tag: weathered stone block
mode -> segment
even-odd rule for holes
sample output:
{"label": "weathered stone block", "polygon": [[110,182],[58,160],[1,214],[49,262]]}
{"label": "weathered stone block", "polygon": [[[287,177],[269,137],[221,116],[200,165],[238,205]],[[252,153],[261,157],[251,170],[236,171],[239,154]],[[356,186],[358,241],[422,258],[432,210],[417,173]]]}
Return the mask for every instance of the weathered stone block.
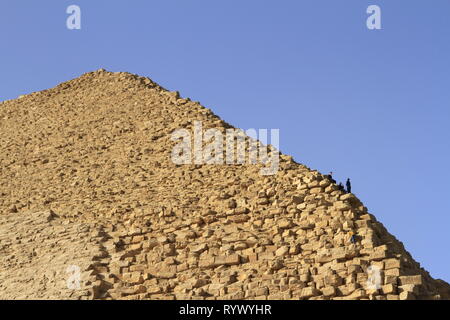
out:
{"label": "weathered stone block", "polygon": [[399,300],[416,300],[416,297],[412,292],[404,291],[399,294]]}
{"label": "weathered stone block", "polygon": [[418,295],[420,290],[419,291],[419,286],[414,284],[406,284],[398,287],[400,293],[405,292],[410,292],[416,295]]}
{"label": "weathered stone block", "polygon": [[303,299],[307,299],[314,296],[320,295],[320,293],[316,288],[312,287],[306,287],[301,290],[300,298]]}
{"label": "weathered stone block", "polygon": [[385,269],[387,270],[397,268],[398,270],[401,266],[400,260],[393,258],[392,259],[388,259],[384,260],[385,265]]}
{"label": "weathered stone block", "polygon": [[383,294],[395,294],[397,293],[397,289],[395,285],[391,283],[389,284],[385,284],[387,285],[382,286],[381,291],[382,289]]}
{"label": "weathered stone block", "polygon": [[327,286],[329,287],[325,287],[321,289],[323,295],[327,297],[332,297],[336,295],[336,291],[335,287],[331,286]]}
{"label": "weathered stone block", "polygon": [[399,284],[400,286],[412,284],[413,285],[422,285],[423,283],[422,276],[420,275],[416,275],[414,276],[400,276],[399,279]]}

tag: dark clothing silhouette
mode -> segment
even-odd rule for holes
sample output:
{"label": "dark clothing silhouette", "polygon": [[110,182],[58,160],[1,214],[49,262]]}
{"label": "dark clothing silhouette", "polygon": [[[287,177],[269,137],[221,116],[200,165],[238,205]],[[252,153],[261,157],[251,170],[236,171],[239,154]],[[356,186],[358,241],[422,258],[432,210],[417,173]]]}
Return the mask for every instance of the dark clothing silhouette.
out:
{"label": "dark clothing silhouette", "polygon": [[351,184],[350,179],[347,179],[346,184],[348,194],[349,193],[351,193]]}
{"label": "dark clothing silhouette", "polygon": [[345,191],[345,189],[341,181],[338,186],[338,190],[343,191]]}
{"label": "dark clothing silhouette", "polygon": [[331,182],[331,183],[336,184],[336,180],[333,179],[332,174],[332,173],[329,174],[324,176]]}

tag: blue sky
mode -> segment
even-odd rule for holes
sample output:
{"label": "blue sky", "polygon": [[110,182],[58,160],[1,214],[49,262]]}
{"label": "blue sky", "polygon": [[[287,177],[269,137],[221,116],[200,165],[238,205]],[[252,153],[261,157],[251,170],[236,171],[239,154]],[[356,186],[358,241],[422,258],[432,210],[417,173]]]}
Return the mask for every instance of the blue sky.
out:
{"label": "blue sky", "polygon": [[[254,0],[238,1],[182,0],[108,1],[104,0],[38,1],[15,0],[0,2],[0,100],[15,98],[19,95],[45,89],[102,67],[110,71],[127,71],[149,77],[168,89],[181,91],[182,96],[197,100],[233,125],[242,128],[280,128],[281,151],[294,156],[295,160],[326,173],[333,170],[338,181],[352,177],[354,191],[369,209],[433,276],[450,282],[449,228],[450,224],[450,150],[449,146],[450,128],[450,2],[446,0],[425,1],[347,0],[272,1]],[[66,8],[74,3],[82,10],[82,30],[66,29]],[[382,9],[382,30],[368,30],[366,8],[374,3]]]}

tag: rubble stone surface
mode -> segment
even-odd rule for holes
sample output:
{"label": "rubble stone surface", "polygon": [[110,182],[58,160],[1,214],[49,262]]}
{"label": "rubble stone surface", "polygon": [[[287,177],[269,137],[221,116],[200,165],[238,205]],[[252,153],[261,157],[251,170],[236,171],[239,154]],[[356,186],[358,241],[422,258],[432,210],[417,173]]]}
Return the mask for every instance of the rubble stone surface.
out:
{"label": "rubble stone surface", "polygon": [[[167,91],[149,79],[126,73],[115,73],[99,70],[61,84],[54,88],[0,103],[0,299],[311,299],[334,300],[357,299],[388,300],[421,299],[450,299],[450,286],[443,281],[433,279],[353,194],[345,194],[324,175],[295,162],[289,156],[281,155],[279,172],[272,176],[260,176],[261,165],[176,165],[171,160],[172,142],[170,133],[179,128],[192,129],[194,120],[202,121],[204,128],[232,128],[199,103],[180,97],[179,93]],[[70,286],[73,266],[79,271],[79,286]],[[350,243],[349,232],[356,233],[356,243]]]}

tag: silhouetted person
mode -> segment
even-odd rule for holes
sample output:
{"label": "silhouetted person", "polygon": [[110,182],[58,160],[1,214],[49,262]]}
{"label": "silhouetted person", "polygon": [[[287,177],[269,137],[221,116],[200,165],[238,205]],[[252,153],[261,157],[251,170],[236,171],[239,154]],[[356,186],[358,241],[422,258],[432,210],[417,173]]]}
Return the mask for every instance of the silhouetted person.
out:
{"label": "silhouetted person", "polygon": [[338,190],[346,192],[345,191],[345,189],[341,181],[338,186]]}
{"label": "silhouetted person", "polygon": [[349,177],[346,182],[347,192],[350,193],[351,193],[351,183]]}
{"label": "silhouetted person", "polygon": [[349,239],[352,244],[356,244],[356,236],[354,232],[352,231],[350,231],[349,234],[350,239]]}
{"label": "silhouetted person", "polygon": [[326,176],[330,181],[331,182],[334,184],[336,184],[336,180],[334,180],[332,176],[333,174],[333,172],[331,172],[327,175]]}

